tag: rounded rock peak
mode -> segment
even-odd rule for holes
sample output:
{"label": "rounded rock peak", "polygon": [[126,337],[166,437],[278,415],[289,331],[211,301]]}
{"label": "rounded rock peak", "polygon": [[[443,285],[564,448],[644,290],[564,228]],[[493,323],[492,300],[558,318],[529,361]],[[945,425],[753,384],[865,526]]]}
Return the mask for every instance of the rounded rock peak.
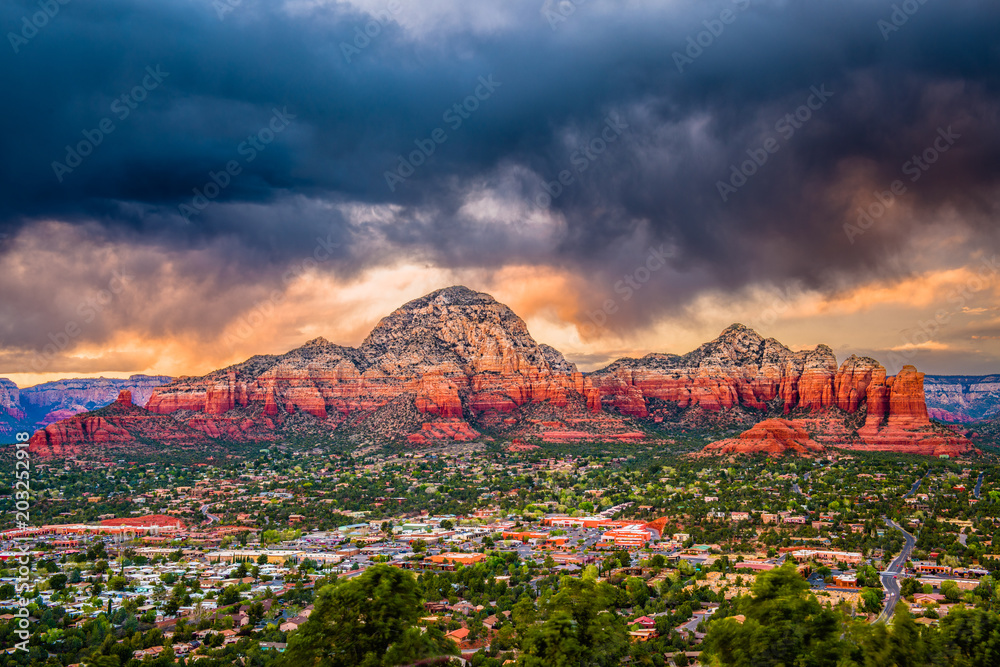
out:
{"label": "rounded rock peak", "polygon": [[318,337],[304,343],[302,347],[325,347],[333,345],[332,343],[323,337]]}
{"label": "rounded rock peak", "polygon": [[410,302],[401,308],[406,308],[411,305],[422,305],[428,303],[433,303],[441,305],[458,305],[491,304],[496,302],[492,296],[486,293],[476,291],[462,285],[456,285],[437,290]]}

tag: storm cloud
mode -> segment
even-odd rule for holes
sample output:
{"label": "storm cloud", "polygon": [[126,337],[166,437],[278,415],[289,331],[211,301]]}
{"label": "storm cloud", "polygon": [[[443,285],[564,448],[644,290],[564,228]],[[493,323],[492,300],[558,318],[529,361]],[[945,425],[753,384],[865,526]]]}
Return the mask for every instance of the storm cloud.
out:
{"label": "storm cloud", "polygon": [[[597,324],[618,335],[686,312],[708,293],[740,294],[752,286],[838,295],[867,283],[903,282],[919,272],[969,264],[974,254],[996,246],[1000,174],[1000,7],[990,2],[806,2],[747,0],[712,2],[509,1],[476,3],[176,0],[167,2],[5,2],[0,21],[7,34],[0,84],[6,93],[0,138],[1,340],[9,373],[79,312],[81,299],[106,285],[117,268],[129,271],[134,285],[70,345],[108,341],[122,330],[210,339],[275,290],[287,290],[290,272],[310,257],[310,269],[341,282],[403,262],[496,276],[509,266],[537,267],[575,276],[563,314],[591,338]],[[942,224],[954,231],[945,247],[927,248]],[[652,250],[664,263],[642,272]],[[610,300],[614,317],[598,315]]]}

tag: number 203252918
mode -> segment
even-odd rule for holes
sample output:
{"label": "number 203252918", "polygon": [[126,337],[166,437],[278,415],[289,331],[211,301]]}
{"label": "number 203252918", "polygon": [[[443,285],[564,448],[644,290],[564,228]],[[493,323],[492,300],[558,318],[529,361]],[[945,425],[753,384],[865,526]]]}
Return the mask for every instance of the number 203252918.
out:
{"label": "number 203252918", "polygon": [[29,511],[30,507],[29,501],[30,483],[30,454],[28,450],[30,434],[26,432],[17,432],[16,437],[15,469],[14,473],[15,479],[14,487],[15,491],[15,521],[18,528],[27,527],[30,517]]}

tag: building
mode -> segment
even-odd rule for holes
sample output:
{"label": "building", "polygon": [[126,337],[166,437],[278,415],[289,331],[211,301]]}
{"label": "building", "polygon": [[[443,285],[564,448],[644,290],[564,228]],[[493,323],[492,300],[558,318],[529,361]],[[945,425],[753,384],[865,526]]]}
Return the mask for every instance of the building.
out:
{"label": "building", "polygon": [[833,576],[833,585],[837,587],[846,588],[858,588],[857,578],[855,574],[844,574]]}
{"label": "building", "polygon": [[913,561],[914,569],[918,574],[950,574],[952,570],[951,566],[939,565],[933,561]]}
{"label": "building", "polygon": [[485,560],[485,555],[481,553],[466,553],[449,552],[427,557],[424,560],[437,564],[471,565]]}
{"label": "building", "polygon": [[835,563],[858,564],[862,562],[863,558],[862,554],[858,552],[849,552],[826,550],[799,549],[790,552],[791,556],[799,560],[816,560],[825,563]]}

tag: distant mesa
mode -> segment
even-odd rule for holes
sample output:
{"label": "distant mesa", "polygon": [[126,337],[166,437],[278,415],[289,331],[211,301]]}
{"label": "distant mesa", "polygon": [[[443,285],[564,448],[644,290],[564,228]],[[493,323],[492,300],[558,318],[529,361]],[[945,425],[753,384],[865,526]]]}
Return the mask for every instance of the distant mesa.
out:
{"label": "distant mesa", "polygon": [[43,458],[66,458],[96,453],[104,455],[134,453],[137,443],[152,440],[174,448],[178,451],[211,448],[215,443],[203,432],[168,416],[158,415],[132,404],[130,392],[126,390],[121,392],[115,402],[103,408],[51,424],[33,434],[30,439],[29,451]]}
{"label": "distant mesa", "polygon": [[58,380],[20,389],[8,379],[0,378],[0,435],[9,435],[19,430],[34,430],[81,413],[103,407],[113,402],[122,390],[130,391],[135,404],[144,405],[156,387],[170,382],[173,378],[166,376],[133,375],[128,378],[82,378]]}
{"label": "distant mesa", "polygon": [[[521,317],[489,295],[456,285],[406,303],[381,320],[357,349],[317,338],[283,355],[260,355],[201,377],[183,377],[153,388],[142,413],[105,415],[97,411],[55,423],[35,436],[40,454],[105,447],[109,443],[157,441],[168,434],[173,441],[192,431],[213,442],[266,442],[281,439],[288,433],[383,438],[414,446],[474,440],[482,437],[535,438],[544,442],[642,441],[658,430],[679,425],[687,429],[741,425],[746,428],[773,417],[790,423],[810,420],[814,440],[823,446],[887,448],[927,453],[971,451],[971,443],[954,432],[937,430],[929,420],[923,392],[923,375],[910,365],[893,378],[874,358],[851,356],[839,366],[829,346],[796,352],[740,324],[731,325],[717,338],[684,355],[653,353],[639,359],[623,358],[594,373],[583,374],[555,348],[535,342]],[[808,442],[774,431],[774,441],[809,448]]]}

